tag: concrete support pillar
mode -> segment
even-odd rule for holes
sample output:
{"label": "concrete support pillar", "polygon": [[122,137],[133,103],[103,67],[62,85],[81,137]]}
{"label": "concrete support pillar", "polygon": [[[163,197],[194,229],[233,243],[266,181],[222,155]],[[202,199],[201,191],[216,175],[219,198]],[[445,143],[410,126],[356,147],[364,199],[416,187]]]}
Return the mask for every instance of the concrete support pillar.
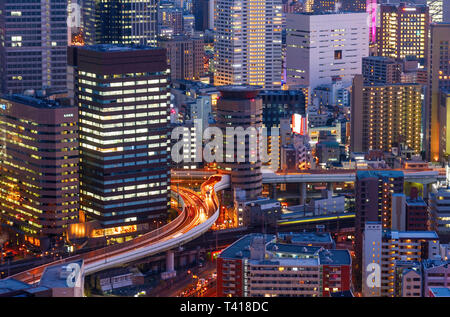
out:
{"label": "concrete support pillar", "polygon": [[428,188],[429,184],[423,184],[423,198],[424,200],[428,199],[429,187]]}
{"label": "concrete support pillar", "polygon": [[166,272],[170,272],[174,271],[174,252],[172,250],[168,250],[166,254]]}
{"label": "concrete support pillar", "polygon": [[300,205],[304,205],[306,202],[306,183],[303,182],[299,184],[300,188]]}
{"label": "concrete support pillar", "polygon": [[271,184],[269,185],[270,191],[270,195],[272,199],[277,199],[277,197],[276,184]]}
{"label": "concrete support pillar", "polygon": [[191,253],[190,255],[189,253],[189,264],[195,263],[196,259],[196,254]]}
{"label": "concrete support pillar", "polygon": [[327,182],[327,190],[331,192],[331,195],[333,195],[333,183],[329,182],[328,184]]}

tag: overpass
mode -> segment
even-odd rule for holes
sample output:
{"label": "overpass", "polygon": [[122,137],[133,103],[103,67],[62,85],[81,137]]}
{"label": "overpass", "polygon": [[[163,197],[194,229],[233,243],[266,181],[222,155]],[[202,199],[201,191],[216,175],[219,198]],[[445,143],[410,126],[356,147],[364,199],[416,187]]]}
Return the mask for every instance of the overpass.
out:
{"label": "overpass", "polygon": [[[312,170],[305,172],[284,173],[276,172],[266,169],[262,169],[262,180],[263,184],[296,183],[329,183],[350,182],[354,182],[356,178],[356,170]],[[403,171],[405,181],[410,182],[415,182],[424,184],[428,184],[446,180],[445,170],[443,169],[417,170],[399,169],[390,169],[393,170]],[[215,174],[214,170],[176,170],[172,173],[174,178],[183,179],[201,179]],[[360,170],[363,171],[377,171],[375,170]],[[387,169],[379,171],[391,171]]]}
{"label": "overpass", "polygon": [[80,259],[84,260],[84,270],[86,275],[121,265],[162,252],[168,251],[168,260],[173,259],[173,253],[169,250],[179,247],[184,244],[195,239],[207,231],[217,219],[219,215],[219,205],[216,192],[229,186],[229,175],[214,175],[202,185],[202,193],[197,193],[186,188],[178,188],[178,192],[173,193],[182,199],[182,210],[178,216],[174,220],[162,227],[131,240],[123,243],[109,246],[79,255],[69,257],[48,263],[11,276],[13,278],[28,283],[34,283],[38,282],[46,267],[52,266],[57,264],[73,262]]}

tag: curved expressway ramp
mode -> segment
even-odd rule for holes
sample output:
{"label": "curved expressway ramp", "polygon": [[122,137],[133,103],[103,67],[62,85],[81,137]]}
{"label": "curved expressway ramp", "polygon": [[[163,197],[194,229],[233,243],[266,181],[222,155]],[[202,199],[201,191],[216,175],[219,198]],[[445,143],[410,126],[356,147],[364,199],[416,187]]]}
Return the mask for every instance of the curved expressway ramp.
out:
{"label": "curved expressway ramp", "polygon": [[209,230],[219,215],[219,205],[216,192],[230,186],[230,180],[228,175],[213,175],[206,182],[202,184],[202,193],[197,193],[186,188],[179,188],[177,193],[174,191],[172,195],[179,195],[182,201],[183,210],[178,217],[168,224],[158,229],[145,234],[134,239],[123,243],[106,247],[82,254],[55,261],[12,276],[11,277],[18,280],[29,283],[33,283],[38,282],[46,267],[58,264],[71,262],[82,259],[84,260],[84,266],[85,274],[90,274],[127,263],[162,252],[178,247],[193,240]]}

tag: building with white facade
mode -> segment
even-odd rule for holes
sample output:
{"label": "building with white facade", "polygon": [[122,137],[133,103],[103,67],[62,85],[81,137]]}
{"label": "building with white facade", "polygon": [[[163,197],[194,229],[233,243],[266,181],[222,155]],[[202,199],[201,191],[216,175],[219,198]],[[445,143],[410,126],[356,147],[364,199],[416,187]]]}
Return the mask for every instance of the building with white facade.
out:
{"label": "building with white facade", "polygon": [[216,33],[214,42],[215,54],[215,72],[214,81],[215,85],[234,85],[238,84],[249,85],[257,85],[267,89],[281,89],[282,39],[282,5],[281,0],[260,0],[256,1],[226,0],[217,0],[216,4],[215,29]]}
{"label": "building with white facade", "polygon": [[[425,260],[440,258],[439,237],[434,231],[406,231],[382,230],[381,224],[376,222],[366,222],[364,234],[363,247],[362,287],[363,291],[363,296],[374,297],[393,297],[395,294],[395,266],[398,261],[410,261],[421,262]],[[380,265],[380,270],[379,275],[366,268],[371,262]],[[372,283],[368,280],[372,278],[379,283]]]}
{"label": "building with white facade", "polygon": [[381,276],[376,274],[380,274],[381,263],[382,239],[381,224],[374,222],[366,222],[363,238],[363,247],[362,270],[362,293],[364,297],[377,297],[381,296],[381,282],[380,284]]}
{"label": "building with white facade", "polygon": [[362,57],[369,56],[369,28],[367,24],[367,13],[363,12],[356,13],[326,13],[318,14],[302,13],[286,14],[287,28],[286,40],[287,44],[287,85],[305,85],[313,89],[320,85],[331,84],[334,79],[340,78],[344,86],[349,85],[354,75],[361,73]]}

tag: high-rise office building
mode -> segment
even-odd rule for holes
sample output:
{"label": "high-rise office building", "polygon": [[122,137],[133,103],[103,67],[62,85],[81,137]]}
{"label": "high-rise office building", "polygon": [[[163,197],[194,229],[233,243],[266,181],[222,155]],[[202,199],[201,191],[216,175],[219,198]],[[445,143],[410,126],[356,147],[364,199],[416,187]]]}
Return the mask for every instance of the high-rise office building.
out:
{"label": "high-rise office building", "polygon": [[1,153],[0,194],[0,221],[14,239],[19,233],[18,242],[22,243],[27,242],[43,250],[55,245],[63,235],[68,225],[77,222],[79,209],[79,157],[77,121],[78,117],[78,109],[70,104],[69,100],[57,100],[14,94],[0,97],[0,135],[2,147]]}
{"label": "high-rise office building", "polygon": [[443,0],[443,18],[442,22],[446,23],[450,23],[450,0]]}
{"label": "high-rise office building", "polygon": [[326,12],[333,12],[338,9],[339,5],[339,1],[333,0],[315,0],[313,3],[312,7],[312,11],[316,14]]}
{"label": "high-rise office building", "polygon": [[429,15],[428,7],[424,5],[408,5],[402,3],[398,5],[392,4],[393,5],[384,4],[380,5],[379,20],[379,27],[377,31],[377,35],[378,55],[398,59],[402,59],[406,57],[412,57],[418,59],[423,65],[426,61],[426,57],[428,49]]}
{"label": "high-rise office building", "polygon": [[215,35],[214,45],[215,53],[215,68],[214,85],[257,85],[267,89],[281,89],[282,39],[282,5],[281,0],[240,1],[216,0]]}
{"label": "high-rise office building", "polygon": [[441,159],[447,160],[450,154],[450,89],[446,90],[442,89],[440,95],[440,99],[439,114],[438,112],[439,118],[439,126],[441,127],[440,136],[440,145],[439,143],[440,151],[440,155]]}
{"label": "high-rise office building", "polygon": [[169,40],[163,40],[159,42],[159,46],[167,49],[167,59],[171,69],[170,76],[171,80],[192,80],[197,79],[204,74],[204,41],[202,37],[190,38],[183,36],[179,36]]}
{"label": "high-rise office building", "polygon": [[447,1],[445,0],[427,0],[427,6],[429,7],[429,11],[431,22],[437,23],[439,22],[443,22],[443,17],[444,1]]}
{"label": "high-rise office building", "polygon": [[[362,295],[365,297],[379,297],[381,294],[381,287],[373,283],[368,283],[367,280],[369,276],[367,274],[367,267],[373,263],[377,265],[381,266],[382,238],[381,224],[375,221],[367,221],[364,226],[364,231],[362,234],[362,253],[358,254],[362,257],[362,271],[356,271],[356,274],[362,273]],[[359,259],[358,257],[356,263]]]}
{"label": "high-rise office building", "polygon": [[[262,99],[258,95],[259,91],[258,87],[252,86],[224,86],[219,88],[221,95],[217,103],[217,113],[216,124],[222,131],[224,141],[223,154],[224,158],[222,163],[218,163],[218,168],[231,175],[231,185],[233,190],[237,193],[243,193],[242,200],[250,200],[258,197],[262,191],[262,185],[261,162],[259,155],[259,142],[252,142],[257,141],[259,129],[262,127]],[[241,128],[249,133],[243,141],[235,134],[227,133],[227,128]],[[231,146],[233,153],[228,153],[227,148]],[[243,142],[243,146],[241,148],[241,142]]]}
{"label": "high-rise office building", "polygon": [[425,96],[426,100],[425,104],[424,145],[427,160],[436,161],[443,160],[447,152],[447,147],[441,149],[440,145],[442,138],[446,138],[447,126],[440,126],[441,121],[447,117],[440,118],[441,112],[447,109],[440,109],[442,95],[445,90],[450,90],[450,66],[449,62],[450,54],[450,23],[434,23],[430,25],[430,45],[428,55],[428,83]]}
{"label": "high-rise office building", "polygon": [[156,46],[157,24],[157,0],[106,0],[102,1],[94,0],[84,0],[82,8],[85,33],[85,41],[87,45],[100,44],[136,44],[152,46]]}
{"label": "high-rise office building", "polygon": [[158,9],[158,25],[160,30],[159,33],[161,34],[160,29],[166,27],[172,30],[174,35],[179,35],[183,33],[183,11],[179,8],[163,8]]}
{"label": "high-rise office building", "polygon": [[342,11],[355,12],[365,12],[366,10],[367,2],[369,1],[365,0],[341,0],[340,3],[340,8]]}
{"label": "high-rise office building", "polygon": [[80,144],[81,158],[81,210],[90,218],[98,221],[104,230],[96,230],[96,235],[117,235],[117,241],[147,231],[151,222],[166,217],[170,198],[170,179],[168,146],[169,120],[168,68],[164,49],[137,46],[109,45],[69,47],[69,63],[74,69],[74,96],[79,109]]}
{"label": "high-rise office building", "polygon": [[307,105],[304,90],[301,89],[293,90],[264,90],[259,93],[259,95],[262,99],[263,107],[263,117],[262,115],[263,124],[268,130],[274,127],[280,127],[280,119],[287,118],[291,119],[293,114],[299,114],[305,117]]}
{"label": "high-rise office building", "polygon": [[364,152],[377,149],[385,151],[391,151],[392,147],[397,146],[401,143],[418,153],[421,151],[421,120],[422,116],[421,85],[417,84],[364,84],[362,75],[357,75],[354,79],[352,88],[351,109],[352,113],[351,122],[351,150],[354,152]]}
{"label": "high-rise office building", "polygon": [[193,12],[192,12],[195,17],[195,31],[204,31],[208,29],[213,29],[214,25],[214,0],[193,0]]}
{"label": "high-rise office building", "polygon": [[385,229],[391,228],[392,194],[399,193],[403,193],[404,176],[402,171],[358,171],[356,175],[355,190],[355,205],[356,209],[355,228],[355,253],[356,255],[354,268],[356,273],[354,276],[356,278],[355,285],[358,289],[361,285],[361,273],[363,269],[362,265],[364,245],[363,238],[364,231],[368,222],[380,222],[382,228]]}
{"label": "high-rise office building", "polygon": [[367,84],[373,83],[380,84],[386,84],[399,83],[401,79],[402,68],[401,63],[391,58],[378,56],[371,56],[362,58],[362,74],[364,79],[364,83]]}
{"label": "high-rise office building", "polygon": [[27,90],[38,90],[50,87],[55,90],[66,90],[66,79],[67,15],[67,0],[1,0],[0,5],[0,28],[1,32],[0,51],[0,91],[4,93],[21,93]]}
{"label": "high-rise office building", "polygon": [[361,58],[369,55],[368,44],[367,13],[326,13],[320,14],[300,13],[286,14],[287,32],[286,37],[287,47],[286,65],[287,69],[287,82],[289,86],[296,85],[303,85],[308,86],[312,89],[322,84],[331,84],[334,79],[340,78],[344,85],[351,85],[351,81],[354,75],[361,73]]}

